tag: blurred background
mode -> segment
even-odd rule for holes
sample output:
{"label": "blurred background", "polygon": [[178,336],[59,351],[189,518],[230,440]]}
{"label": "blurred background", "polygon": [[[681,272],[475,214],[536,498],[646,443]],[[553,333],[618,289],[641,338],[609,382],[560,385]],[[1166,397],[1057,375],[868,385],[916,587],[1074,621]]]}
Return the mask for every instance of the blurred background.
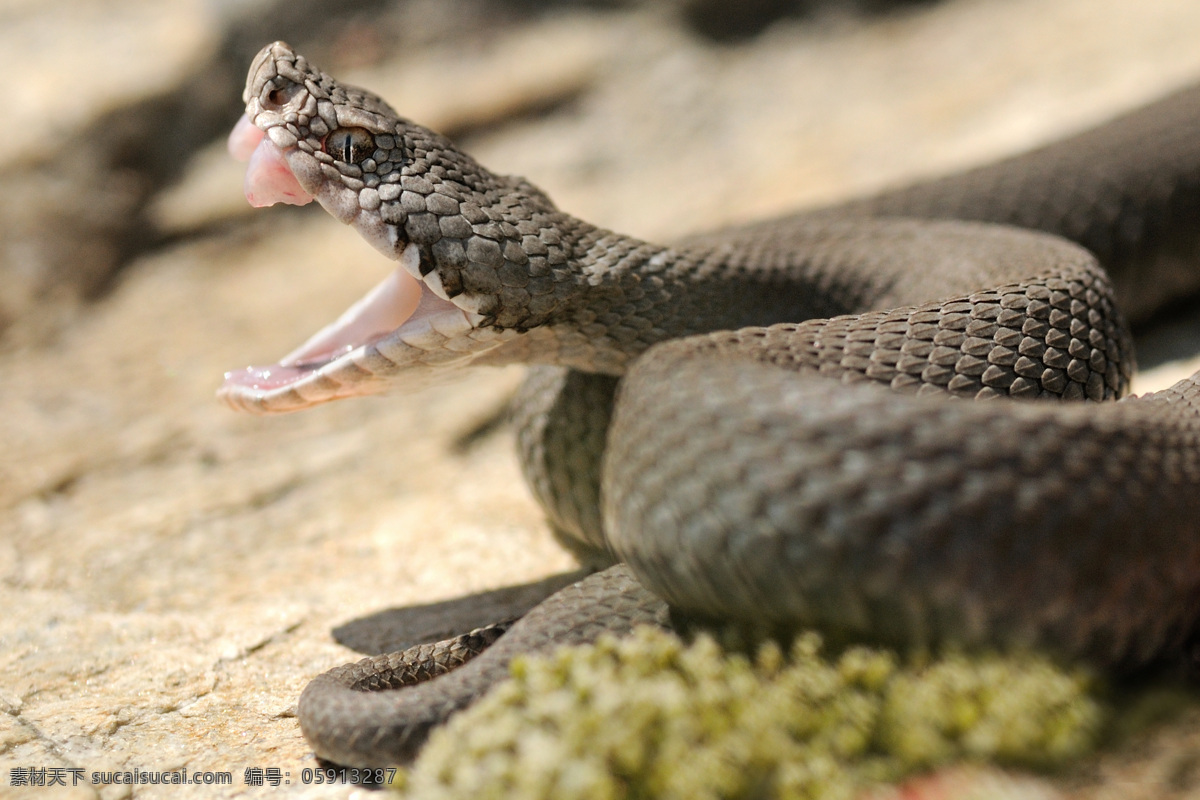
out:
{"label": "blurred background", "polygon": [[[224,138],[241,112],[241,91],[249,61],[266,42],[282,38],[339,79],[374,89],[405,115],[447,134],[495,171],[523,174],[584,219],[656,241],[825,202],[1004,156],[1080,129],[1200,79],[1200,5],[1191,0],[754,0],[732,4],[714,0],[175,0],[0,0],[0,64],[9,121],[0,154],[0,599],[12,611],[0,624],[0,765],[231,770],[239,791],[246,766],[311,767],[291,709],[308,677],[359,655],[333,638],[339,625],[377,612],[529,581],[572,566],[550,540],[517,472],[502,412],[521,370],[481,371],[421,392],[336,404],[286,418],[251,418],[230,412],[212,398],[224,370],[276,360],[380,280],[390,265],[317,207],[251,210],[241,195],[242,168],[225,155]],[[1200,775],[1186,755],[1200,743],[1200,721],[1184,719],[1133,754],[1108,755],[1071,789],[1092,796],[1196,796]],[[1178,322],[1143,339],[1156,364],[1199,349],[1188,325]],[[291,793],[342,796],[348,790],[291,786]],[[1166,364],[1145,389],[1188,367]]]}

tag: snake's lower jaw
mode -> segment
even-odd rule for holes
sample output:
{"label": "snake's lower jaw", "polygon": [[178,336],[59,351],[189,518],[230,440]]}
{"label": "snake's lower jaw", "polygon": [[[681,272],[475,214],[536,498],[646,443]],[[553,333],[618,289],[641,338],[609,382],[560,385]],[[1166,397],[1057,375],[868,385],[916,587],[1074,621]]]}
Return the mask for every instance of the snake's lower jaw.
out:
{"label": "snake's lower jaw", "polygon": [[252,366],[225,373],[225,382],[217,392],[217,396],[233,409],[254,414],[281,414],[304,410],[334,400],[382,393],[387,387],[383,381],[366,380],[356,383],[334,381],[332,385],[324,378],[321,367],[287,367],[277,364],[269,366]]}

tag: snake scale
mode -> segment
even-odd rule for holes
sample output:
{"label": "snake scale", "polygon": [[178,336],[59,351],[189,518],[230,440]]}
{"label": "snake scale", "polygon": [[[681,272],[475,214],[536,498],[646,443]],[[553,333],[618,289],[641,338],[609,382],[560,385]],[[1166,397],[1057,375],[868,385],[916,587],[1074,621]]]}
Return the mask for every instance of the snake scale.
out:
{"label": "snake scale", "polygon": [[558,537],[588,561],[614,565],[546,600],[475,660],[467,659],[500,634],[494,629],[337,669],[313,681],[300,701],[301,726],[320,757],[366,766],[410,759],[429,729],[502,676],[509,657],[640,623],[665,623],[665,600],[678,614],[783,630],[806,626],[884,642],[1017,642],[1116,666],[1142,663],[1188,643],[1200,618],[1200,393],[1195,377],[1147,397],[1101,404],[1044,400],[1116,401],[1126,393],[1134,362],[1126,318],[1142,322],[1170,301],[1200,292],[1200,87],[1187,89],[1092,131],[996,164],[854,202],[660,246],[599,228],[560,211],[527,180],[492,174],[442,136],[400,117],[379,97],[341,84],[277,41],[254,59],[230,150],[250,161],[245,192],[255,206],[314,199],[399,265],[375,290],[278,364],[230,372],[220,393],[232,406],[255,412],[291,411],[341,397],[371,393],[461,364],[534,364],[516,416],[525,471]]}

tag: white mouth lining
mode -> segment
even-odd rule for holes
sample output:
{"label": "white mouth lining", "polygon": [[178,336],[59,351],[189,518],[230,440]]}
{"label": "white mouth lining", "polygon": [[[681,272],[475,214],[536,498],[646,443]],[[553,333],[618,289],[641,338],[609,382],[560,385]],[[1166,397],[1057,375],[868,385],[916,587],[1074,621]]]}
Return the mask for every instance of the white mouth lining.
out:
{"label": "white mouth lining", "polygon": [[419,264],[419,254],[415,245],[410,244],[405,249],[398,265],[386,278],[350,307],[335,321],[325,326],[300,346],[281,359],[279,363],[286,367],[327,363],[337,356],[385,336],[410,321],[419,306],[423,294],[420,282],[410,276],[413,268],[408,262]]}
{"label": "white mouth lining", "polygon": [[[275,403],[281,403],[279,411],[296,404],[282,399],[291,392],[304,399],[297,408],[324,400],[380,391],[379,382],[371,380],[404,365],[430,365],[464,360],[499,343],[503,336],[477,329],[484,317],[464,310],[442,298],[411,274],[419,274],[419,254],[416,245],[409,244],[395,270],[340,316],[274,365],[253,366],[227,373],[219,394],[232,404],[257,410],[274,410]],[[381,357],[386,361],[378,372],[365,366]],[[337,388],[327,385],[330,378]]]}

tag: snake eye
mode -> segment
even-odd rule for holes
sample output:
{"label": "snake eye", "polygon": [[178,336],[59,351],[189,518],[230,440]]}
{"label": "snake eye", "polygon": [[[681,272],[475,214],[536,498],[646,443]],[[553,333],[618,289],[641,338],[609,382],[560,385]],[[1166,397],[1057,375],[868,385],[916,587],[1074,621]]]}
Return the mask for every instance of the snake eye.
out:
{"label": "snake eye", "polygon": [[342,163],[359,164],[371,156],[375,150],[374,138],[370,132],[362,128],[356,127],[337,128],[326,136],[322,145],[323,151]]}

